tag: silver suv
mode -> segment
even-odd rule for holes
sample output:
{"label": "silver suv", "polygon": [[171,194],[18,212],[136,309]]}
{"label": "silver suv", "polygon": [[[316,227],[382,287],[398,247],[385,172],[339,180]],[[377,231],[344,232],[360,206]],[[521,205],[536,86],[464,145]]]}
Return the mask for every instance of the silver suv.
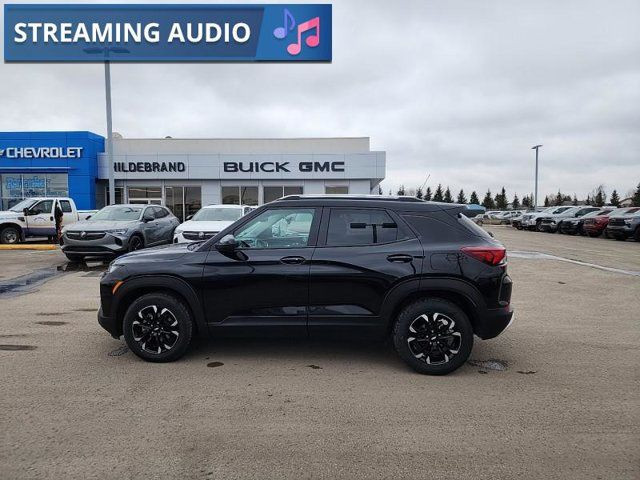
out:
{"label": "silver suv", "polygon": [[74,223],[63,229],[61,241],[61,249],[70,261],[80,261],[87,257],[110,257],[147,247],[171,243],[174,231],[180,222],[166,207],[154,205],[121,204],[105,207],[86,220]]}

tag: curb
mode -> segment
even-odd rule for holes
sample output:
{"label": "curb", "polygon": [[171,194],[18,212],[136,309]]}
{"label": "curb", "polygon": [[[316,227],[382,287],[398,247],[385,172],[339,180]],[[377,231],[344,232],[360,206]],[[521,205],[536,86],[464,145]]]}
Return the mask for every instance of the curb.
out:
{"label": "curb", "polygon": [[57,250],[59,247],[53,244],[32,244],[34,245],[26,244],[4,244],[0,246],[0,250]]}

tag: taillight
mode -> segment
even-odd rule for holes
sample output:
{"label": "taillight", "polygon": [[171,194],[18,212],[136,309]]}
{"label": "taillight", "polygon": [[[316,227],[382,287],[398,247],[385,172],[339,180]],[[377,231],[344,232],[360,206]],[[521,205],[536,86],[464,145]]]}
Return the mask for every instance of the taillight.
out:
{"label": "taillight", "polygon": [[506,249],[503,247],[498,247],[472,246],[470,247],[463,247],[461,251],[473,258],[491,266],[496,266],[506,262]]}

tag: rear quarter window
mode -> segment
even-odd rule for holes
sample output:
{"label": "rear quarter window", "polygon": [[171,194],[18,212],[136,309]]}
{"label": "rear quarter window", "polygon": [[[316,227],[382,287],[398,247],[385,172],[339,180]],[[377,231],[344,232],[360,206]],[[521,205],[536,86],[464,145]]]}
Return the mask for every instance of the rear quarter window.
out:
{"label": "rear quarter window", "polygon": [[410,224],[424,242],[429,243],[455,243],[467,241],[475,236],[485,238],[492,240],[486,231],[485,231],[464,215],[458,213],[458,218],[451,217],[446,221],[429,216],[423,215],[410,215],[404,214],[403,219]]}

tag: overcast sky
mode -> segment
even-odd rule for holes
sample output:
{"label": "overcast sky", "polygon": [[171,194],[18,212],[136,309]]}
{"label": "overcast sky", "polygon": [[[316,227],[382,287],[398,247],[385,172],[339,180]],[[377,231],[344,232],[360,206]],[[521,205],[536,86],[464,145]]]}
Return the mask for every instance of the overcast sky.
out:
{"label": "overcast sky", "polygon": [[[504,184],[510,198],[515,191],[521,196],[533,190],[534,164],[532,145],[541,143],[540,196],[558,191],[584,196],[600,184],[623,195],[640,183],[640,1],[574,1],[374,1],[338,0],[333,2],[333,62],[329,64],[119,64],[112,67],[114,130],[128,137],[257,137],[369,136],[372,149],[387,151],[387,177],[383,184],[386,193],[402,184],[414,188],[430,176],[428,185],[450,185],[453,192],[477,190],[480,197],[489,187],[494,194]],[[63,130],[86,130],[106,134],[103,65],[0,64],[0,131]]]}

